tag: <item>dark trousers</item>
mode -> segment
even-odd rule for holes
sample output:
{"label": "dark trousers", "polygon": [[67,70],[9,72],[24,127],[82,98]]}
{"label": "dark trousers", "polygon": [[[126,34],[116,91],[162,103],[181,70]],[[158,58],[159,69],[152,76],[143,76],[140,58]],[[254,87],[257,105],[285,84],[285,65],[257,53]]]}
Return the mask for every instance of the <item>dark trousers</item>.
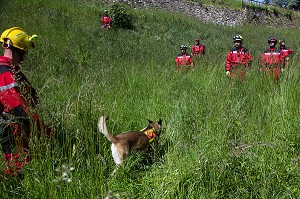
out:
{"label": "dark trousers", "polygon": [[22,106],[17,106],[10,111],[9,116],[8,116],[1,111],[0,116],[0,141],[2,146],[2,150],[4,154],[10,154],[16,146],[16,145],[27,150],[29,149],[29,141],[30,125],[28,117]]}

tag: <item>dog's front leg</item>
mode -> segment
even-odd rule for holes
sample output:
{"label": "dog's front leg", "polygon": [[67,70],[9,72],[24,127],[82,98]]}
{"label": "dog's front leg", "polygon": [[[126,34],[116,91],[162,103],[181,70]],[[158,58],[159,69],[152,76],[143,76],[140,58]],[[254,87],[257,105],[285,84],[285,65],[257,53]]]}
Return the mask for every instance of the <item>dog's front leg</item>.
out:
{"label": "dog's front leg", "polygon": [[149,155],[150,160],[150,164],[153,165],[154,163],[155,147],[154,149],[152,145],[149,145],[147,150],[147,154]]}
{"label": "dog's front leg", "polygon": [[111,174],[111,176],[115,175],[118,170],[120,166],[118,165],[116,165],[116,167]]}

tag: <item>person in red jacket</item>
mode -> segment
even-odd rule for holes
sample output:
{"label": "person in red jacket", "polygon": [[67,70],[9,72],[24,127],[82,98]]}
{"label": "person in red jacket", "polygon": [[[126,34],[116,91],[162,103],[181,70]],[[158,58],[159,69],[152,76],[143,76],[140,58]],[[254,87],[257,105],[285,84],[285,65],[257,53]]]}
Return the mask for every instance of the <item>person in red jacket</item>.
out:
{"label": "person in red jacket", "polygon": [[37,37],[37,35],[30,36],[22,29],[18,27],[14,27],[4,31],[1,35],[0,41],[4,50],[4,55],[0,57],[0,136],[0,140],[4,157],[4,174],[18,174],[22,167],[24,165],[28,164],[30,160],[28,152],[29,152],[29,138],[31,131],[32,124],[31,121],[34,121],[35,129],[51,134],[52,130],[45,125],[39,120],[39,116],[32,112],[31,109],[35,107],[39,102],[39,98],[36,92],[20,69],[20,63],[23,62],[27,50],[34,48],[34,42]]}
{"label": "person in red jacket", "polygon": [[102,28],[106,30],[108,30],[110,27],[112,19],[111,16],[108,15],[108,11],[106,10],[104,10],[104,14],[101,19],[102,23]]}
{"label": "person in red jacket", "polygon": [[179,72],[182,67],[188,67],[189,70],[191,68],[193,70],[195,69],[195,65],[193,59],[191,55],[186,53],[186,51],[187,47],[185,45],[181,45],[180,47],[181,53],[175,58],[176,70]]}
{"label": "person in red jacket", "polygon": [[205,55],[206,49],[205,45],[200,43],[200,39],[198,37],[196,40],[196,44],[192,46],[192,51],[191,55],[194,56],[199,56],[200,58],[200,55]]}
{"label": "person in red jacket", "polygon": [[261,70],[263,70],[266,76],[270,76],[271,75],[276,79],[273,79],[277,82],[279,79],[279,70],[282,70],[283,68],[283,63],[284,57],[282,53],[281,54],[281,50],[276,48],[277,40],[275,37],[271,36],[268,40],[269,48],[267,48],[263,53],[262,51],[261,60]]}
{"label": "person in red jacket", "polygon": [[252,56],[250,55],[250,51],[242,45],[243,41],[243,37],[240,35],[236,35],[233,37],[234,47],[228,51],[226,59],[225,67],[226,75],[232,79],[234,79],[238,76],[241,80],[244,80],[247,71],[251,66],[252,60]]}
{"label": "person in red jacket", "polygon": [[282,55],[284,60],[283,61],[283,66],[281,70],[282,70],[282,71],[288,67],[289,54],[290,56],[293,52],[293,50],[287,46],[285,44],[285,40],[286,39],[282,38],[279,40],[279,44],[280,46],[278,47],[278,51],[279,49]]}

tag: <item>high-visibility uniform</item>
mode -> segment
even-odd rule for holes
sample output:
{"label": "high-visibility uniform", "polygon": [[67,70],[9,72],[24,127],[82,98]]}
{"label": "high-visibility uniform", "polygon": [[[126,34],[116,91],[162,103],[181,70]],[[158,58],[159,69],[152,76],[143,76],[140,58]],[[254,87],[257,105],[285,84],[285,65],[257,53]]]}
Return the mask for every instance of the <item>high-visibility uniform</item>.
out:
{"label": "high-visibility uniform", "polygon": [[191,55],[189,54],[179,54],[176,58],[175,60],[176,64],[177,66],[177,64],[181,66],[182,65],[191,65],[193,63],[193,59]]}
{"label": "high-visibility uniform", "polygon": [[4,172],[8,174],[17,173],[21,168],[23,164],[27,164],[29,161],[28,153],[29,147],[30,125],[29,116],[35,121],[35,125],[38,131],[44,130],[50,135],[52,131],[49,127],[43,126],[44,124],[39,121],[39,116],[33,113],[29,112],[29,107],[34,107],[39,103],[39,99],[35,90],[30,85],[29,81],[22,72],[18,70],[17,66],[14,65],[9,58],[0,55],[0,131],[0,141],[2,146],[2,150],[4,154],[4,163],[5,167]]}
{"label": "high-visibility uniform", "polygon": [[185,53],[183,53],[179,54],[175,59],[175,62],[177,71],[178,71],[184,66],[188,66],[189,68],[187,69],[191,69],[194,70],[195,66],[193,58],[193,56],[189,54]]}
{"label": "high-visibility uniform", "polygon": [[180,54],[175,58],[176,70],[178,71],[184,66],[188,66],[189,68],[187,69],[191,69],[194,70],[195,66],[194,61],[192,55],[186,53],[182,53]]}
{"label": "high-visibility uniform", "polygon": [[283,67],[283,63],[284,57],[280,50],[275,48],[269,48],[262,52],[261,59],[261,64],[266,75],[267,76],[273,75],[274,76],[276,81],[280,80],[279,79],[279,70]]}
{"label": "high-visibility uniform", "polygon": [[196,45],[192,46],[192,55],[198,56],[203,55],[205,54],[206,48],[204,44],[197,43],[199,44],[194,44]]}
{"label": "high-visibility uniform", "polygon": [[109,28],[110,26],[111,21],[111,17],[107,15],[103,15],[102,18],[102,27],[105,28]]}
{"label": "high-visibility uniform", "polygon": [[282,55],[284,58],[293,53],[293,50],[286,46],[281,46],[277,49],[281,51]]}
{"label": "high-visibility uniform", "polygon": [[39,100],[36,92],[30,85],[29,81],[21,71],[16,71],[9,58],[1,56],[0,57],[0,77],[1,75],[0,82],[0,101],[4,106],[5,110],[3,111],[8,112],[18,106],[20,106],[24,107],[26,103],[33,107],[37,104]]}
{"label": "high-visibility uniform", "polygon": [[230,71],[231,75],[229,76],[233,79],[235,79],[236,76],[238,76],[243,80],[245,77],[247,71],[252,61],[252,56],[250,55],[250,51],[246,48],[242,47],[238,48],[234,47],[228,51],[226,59],[225,68],[226,71]]}
{"label": "high-visibility uniform", "polygon": [[284,60],[283,61],[283,66],[281,67],[286,68],[288,67],[288,62],[289,58],[288,56],[293,53],[293,50],[288,47],[284,45],[280,45],[277,50],[278,51],[280,51],[282,55]]}

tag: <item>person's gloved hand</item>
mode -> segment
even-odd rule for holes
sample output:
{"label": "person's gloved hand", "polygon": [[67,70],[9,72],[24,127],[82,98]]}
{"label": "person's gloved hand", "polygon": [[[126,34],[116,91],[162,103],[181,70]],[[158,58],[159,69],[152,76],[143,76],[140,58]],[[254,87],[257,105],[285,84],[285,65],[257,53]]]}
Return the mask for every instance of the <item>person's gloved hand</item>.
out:
{"label": "person's gloved hand", "polygon": [[229,78],[231,76],[230,71],[226,71],[226,74]]}
{"label": "person's gloved hand", "polygon": [[283,68],[281,68],[281,72],[283,73],[285,69]]}

